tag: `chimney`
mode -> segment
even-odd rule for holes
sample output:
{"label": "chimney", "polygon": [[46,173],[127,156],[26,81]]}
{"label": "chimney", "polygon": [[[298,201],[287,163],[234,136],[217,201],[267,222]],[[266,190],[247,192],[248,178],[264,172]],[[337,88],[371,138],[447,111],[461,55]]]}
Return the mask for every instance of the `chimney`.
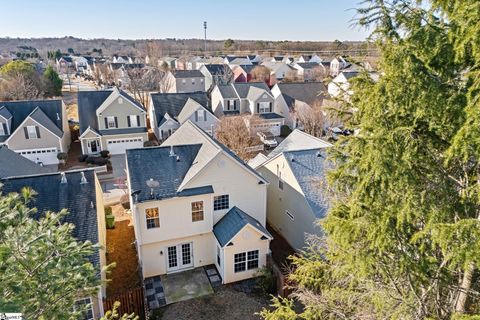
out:
{"label": "chimney", "polygon": [[170,146],[170,151],[169,155],[170,157],[174,157],[175,155],[173,147],[173,145]]}
{"label": "chimney", "polygon": [[61,172],[61,184],[65,184],[67,183],[67,179],[65,173],[66,172]]}
{"label": "chimney", "polygon": [[87,184],[88,182],[85,176],[84,172],[81,172],[81,179],[80,184]]}

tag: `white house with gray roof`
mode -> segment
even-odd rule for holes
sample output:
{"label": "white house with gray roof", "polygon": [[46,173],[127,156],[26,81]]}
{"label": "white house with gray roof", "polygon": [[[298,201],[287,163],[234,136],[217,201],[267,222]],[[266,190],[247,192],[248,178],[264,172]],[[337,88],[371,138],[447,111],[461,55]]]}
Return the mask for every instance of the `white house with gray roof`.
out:
{"label": "white house with gray roof", "polygon": [[0,145],[5,145],[10,149],[30,160],[43,165],[55,165],[59,163],[57,157],[58,153],[64,152],[68,152],[70,144],[70,133],[66,113],[66,107],[62,100],[32,100],[30,101],[16,101],[0,102]]}
{"label": "white house with gray roof", "polygon": [[203,266],[214,265],[220,275],[222,283],[229,283],[253,277],[260,268],[265,265],[272,237],[266,229],[266,195],[268,182],[260,175],[241,161],[237,156],[189,120],[170,136],[160,147],[127,150],[127,178],[138,254],[144,278],[177,272]]}
{"label": "white house with gray roof", "polygon": [[217,85],[213,90],[211,94],[212,106],[214,113],[219,117],[226,115],[241,115],[246,116],[247,125],[253,135],[260,131],[269,131],[276,136],[280,136],[280,128],[284,123],[284,116],[278,114],[274,112],[274,99],[267,85],[263,82],[251,82],[247,83],[234,83],[227,85]]}
{"label": "white house with gray roof", "polygon": [[298,130],[295,130],[266,157],[262,155],[255,158],[249,162],[262,176],[270,182],[267,188],[267,222],[296,250],[303,250],[309,234],[322,235],[322,229],[317,225],[318,220],[324,218],[328,211],[329,205],[326,180],[326,171],[329,166],[326,156],[326,150],[331,147],[329,143]]}
{"label": "white house with gray roof", "polygon": [[198,70],[176,70],[176,71],[168,73],[166,81],[170,84],[167,88],[166,93],[180,93],[201,92],[206,92],[205,81],[205,75]]}
{"label": "white house with gray roof", "polygon": [[189,120],[193,122],[207,133],[211,134],[219,120],[213,113],[210,107],[210,102],[205,92],[193,92],[191,93],[157,93],[151,94],[150,105],[150,123],[154,133],[159,141],[163,141],[175,132],[181,125]]}
{"label": "white house with gray roof", "polygon": [[148,136],[146,118],[147,113],[144,107],[125,92],[115,87],[113,90],[95,91],[82,91],[78,93],[78,108],[80,128],[80,140],[83,154],[96,154],[103,150],[108,150],[112,154],[124,154],[127,149],[143,147],[144,142],[148,141]]}

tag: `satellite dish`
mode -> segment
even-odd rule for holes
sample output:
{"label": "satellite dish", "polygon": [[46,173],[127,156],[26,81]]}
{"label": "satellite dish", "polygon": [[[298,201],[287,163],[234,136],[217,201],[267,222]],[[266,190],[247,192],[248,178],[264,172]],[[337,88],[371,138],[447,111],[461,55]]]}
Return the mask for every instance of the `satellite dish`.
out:
{"label": "satellite dish", "polygon": [[159,182],[155,180],[152,178],[150,178],[150,179],[146,181],[147,186],[149,187],[151,192],[150,193],[150,194],[153,199],[154,194],[154,190],[153,189],[159,186]]}

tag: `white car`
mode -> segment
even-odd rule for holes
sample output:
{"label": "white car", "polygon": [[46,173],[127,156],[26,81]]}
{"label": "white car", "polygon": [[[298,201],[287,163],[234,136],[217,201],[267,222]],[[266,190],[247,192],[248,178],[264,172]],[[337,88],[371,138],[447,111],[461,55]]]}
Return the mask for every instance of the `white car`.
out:
{"label": "white car", "polygon": [[270,148],[275,148],[278,144],[275,138],[272,133],[267,131],[268,132],[258,132],[257,134],[260,138],[263,144]]}

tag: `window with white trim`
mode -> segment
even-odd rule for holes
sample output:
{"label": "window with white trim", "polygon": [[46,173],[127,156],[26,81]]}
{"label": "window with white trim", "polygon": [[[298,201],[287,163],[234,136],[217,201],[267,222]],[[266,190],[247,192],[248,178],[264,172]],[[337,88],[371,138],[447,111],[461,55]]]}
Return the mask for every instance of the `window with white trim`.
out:
{"label": "window with white trim", "polygon": [[191,203],[192,217],[192,222],[203,221],[204,219],[204,212],[203,201],[197,201]]}
{"label": "window with white trim", "polygon": [[202,110],[197,110],[196,113],[197,113],[197,117],[198,121],[205,121],[204,116],[204,111]]}
{"label": "window with white trim", "polygon": [[229,195],[227,194],[227,195],[214,196],[214,211],[222,210],[230,208],[229,207]]}
{"label": "window with white trim", "polygon": [[94,320],[94,316],[92,302],[90,297],[86,298],[80,299],[75,302],[74,309],[75,311],[79,311],[81,313],[78,319],[87,320]]}
{"label": "window with white trim", "polygon": [[37,131],[37,127],[35,126],[27,126],[28,139],[36,139],[38,138]]}
{"label": "window with white trim", "polygon": [[268,102],[260,102],[259,105],[259,113],[266,113],[270,112],[270,103]]}
{"label": "window with white trim", "polygon": [[106,117],[107,121],[107,128],[116,128],[116,126],[115,117],[113,116],[108,116]]}
{"label": "window with white trim", "polygon": [[146,219],[146,223],[147,229],[158,228],[160,227],[159,218],[159,209],[157,208],[147,208],[146,210],[145,208]]}
{"label": "window with white trim", "polygon": [[139,117],[136,115],[129,115],[130,127],[139,127],[140,125],[139,121]]}
{"label": "window with white trim", "polygon": [[259,250],[253,250],[246,252],[238,253],[234,255],[234,271],[235,273],[242,272],[247,270],[251,270],[256,269],[259,267]]}
{"label": "window with white trim", "polygon": [[278,186],[280,190],[283,190],[284,186],[284,182],[282,177],[282,173],[280,170],[278,173]]}

